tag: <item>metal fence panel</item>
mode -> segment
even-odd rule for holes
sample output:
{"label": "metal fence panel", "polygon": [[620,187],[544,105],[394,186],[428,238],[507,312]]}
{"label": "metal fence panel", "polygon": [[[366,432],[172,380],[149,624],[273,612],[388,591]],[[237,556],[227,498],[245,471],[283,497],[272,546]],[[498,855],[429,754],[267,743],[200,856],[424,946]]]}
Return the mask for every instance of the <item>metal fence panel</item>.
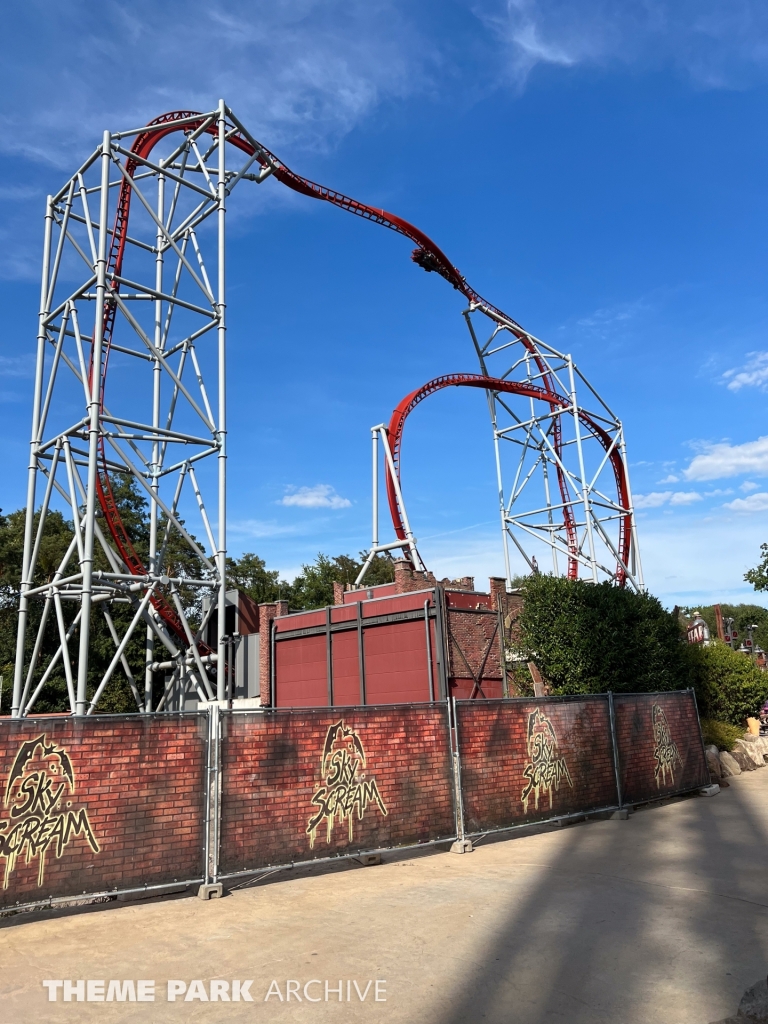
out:
{"label": "metal fence panel", "polygon": [[71,717],[66,715],[0,721],[0,908],[54,898],[202,878],[204,835],[207,714]]}
{"label": "metal fence panel", "polygon": [[639,803],[693,790],[709,784],[710,778],[703,747],[694,693],[690,690],[652,694],[614,695],[614,703],[622,795],[624,804]]}
{"label": "metal fence panel", "polygon": [[457,736],[461,766],[461,787],[465,831],[471,834],[613,806],[618,803],[608,701],[604,695],[571,698],[525,698],[456,702]]}
{"label": "metal fence panel", "polygon": [[439,704],[222,713],[222,781],[219,874],[223,876],[270,866],[430,842],[455,836],[454,798],[447,703]]}

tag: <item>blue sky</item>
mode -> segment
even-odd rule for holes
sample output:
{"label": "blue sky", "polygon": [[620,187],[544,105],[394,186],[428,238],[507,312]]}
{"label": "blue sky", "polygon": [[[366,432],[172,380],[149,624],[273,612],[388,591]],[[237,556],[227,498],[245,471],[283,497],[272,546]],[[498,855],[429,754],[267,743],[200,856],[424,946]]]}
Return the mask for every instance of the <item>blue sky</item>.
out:
{"label": "blue sky", "polygon": [[[768,538],[768,308],[766,302],[768,7],[760,2],[697,0],[405,2],[284,0],[280,2],[53,3],[30,0],[5,21],[0,99],[0,293],[5,313],[0,346],[0,504],[6,512],[24,503],[43,202],[99,141],[102,130],[134,127],[172,108],[210,109],[222,95],[256,136],[297,172],[409,219],[431,235],[480,292],[539,337],[568,352],[625,423],[647,584],[667,604],[751,599],[743,574]],[[438,373],[475,369],[456,296],[445,282],[414,267],[405,240],[268,183],[233,202],[229,241],[230,411],[230,532],[233,552],[254,550],[289,577],[318,551],[356,553],[369,543],[369,426],[387,418],[400,397]],[[492,450],[483,395],[451,390],[425,402],[409,422],[404,461],[405,496],[425,560],[441,575],[502,573]]]}

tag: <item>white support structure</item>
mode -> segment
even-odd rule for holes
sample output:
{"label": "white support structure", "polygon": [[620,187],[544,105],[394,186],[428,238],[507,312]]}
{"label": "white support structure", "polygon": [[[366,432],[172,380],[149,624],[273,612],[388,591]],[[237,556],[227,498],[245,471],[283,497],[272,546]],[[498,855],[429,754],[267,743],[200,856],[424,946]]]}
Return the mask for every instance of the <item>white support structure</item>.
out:
{"label": "white support structure", "polygon": [[[372,440],[372,543],[354,586],[360,586],[375,557],[399,549],[406,553],[416,571],[424,571],[424,566],[416,546],[416,540],[411,529],[404,502],[400,483],[389,442],[388,431],[385,424],[380,424],[371,428]],[[386,479],[390,480],[394,489],[400,509],[405,537],[379,544],[379,475],[382,468]],[[383,467],[380,467],[379,443],[383,454]]]}
{"label": "white support structure", "polygon": [[[240,130],[223,102],[208,115],[176,113],[135,131],[104,134],[102,144],[47,203],[22,576],[12,714],[21,718],[31,712],[47,679],[55,672],[66,674],[71,713],[91,714],[114,672],[123,672],[141,712],[153,711],[153,677],[159,663],[170,663],[204,699],[224,699],[227,693],[225,636],[226,548],[226,197],[243,176],[259,182],[272,168],[266,155],[259,175],[245,173],[263,149]],[[39,560],[51,507],[56,501],[75,525],[75,538],[51,578],[40,582]],[[141,544],[123,522],[114,492],[125,478],[132,481],[147,502],[150,534]],[[95,616],[104,616],[115,654],[102,678],[92,678],[91,628]],[[203,623],[195,632],[181,594],[212,593],[211,614],[217,623],[215,642],[203,643]],[[138,686],[124,652],[140,630],[146,650],[144,677]],[[175,577],[167,559],[169,544],[187,551],[185,574]],[[52,660],[42,661],[43,636],[58,630],[58,649]],[[180,505],[190,521],[190,507],[199,511],[199,523],[182,521]],[[214,537],[206,509],[215,509]],[[212,458],[219,471],[205,470]]]}
{"label": "white support structure", "polygon": [[638,546],[622,423],[578,369],[571,356],[558,351],[481,304],[473,304],[464,314],[482,375],[529,390],[527,396],[491,389],[487,390],[496,459],[499,507],[507,580],[510,587],[514,576],[542,570],[598,582],[606,579],[639,591],[645,590]]}

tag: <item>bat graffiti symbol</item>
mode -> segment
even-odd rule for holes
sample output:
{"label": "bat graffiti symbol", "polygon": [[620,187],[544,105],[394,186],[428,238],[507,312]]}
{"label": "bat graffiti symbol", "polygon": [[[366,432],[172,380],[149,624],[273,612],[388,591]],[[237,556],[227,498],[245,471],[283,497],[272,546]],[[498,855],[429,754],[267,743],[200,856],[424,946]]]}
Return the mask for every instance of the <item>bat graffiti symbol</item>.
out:
{"label": "bat graffiti symbol", "polygon": [[309,837],[310,848],[314,848],[317,827],[324,819],[326,823],[326,843],[331,841],[334,822],[347,822],[349,841],[353,841],[353,826],[355,812],[358,820],[362,820],[370,804],[375,804],[384,816],[388,813],[375,780],[359,773],[360,769],[366,767],[366,755],[361,741],[357,733],[341,720],[328,728],[321,758],[321,774],[323,781],[313,794],[311,804],[318,809],[310,817],[306,830]]}
{"label": "bat graffiti symbol", "polygon": [[534,794],[535,809],[539,810],[539,798],[542,793],[548,793],[550,811],[552,807],[552,789],[559,790],[561,781],[565,779],[572,788],[573,784],[565,759],[558,755],[558,742],[552,721],[538,707],[528,716],[527,731],[527,751],[529,759],[522,774],[527,781],[521,795],[524,810],[527,814],[530,795]]}
{"label": "bat graffiti symbol", "polygon": [[38,886],[43,886],[46,854],[51,846],[58,859],[75,836],[83,835],[94,853],[101,852],[85,808],[71,809],[72,800],[66,799],[75,792],[75,777],[70,757],[63,748],[49,741],[44,733],[32,740],[25,741],[16,754],[6,784],[3,807],[8,817],[0,818],[0,856],[5,858],[3,888],[7,889],[18,858],[23,853],[26,864],[38,857]]}
{"label": "bat graffiti symbol", "polygon": [[683,764],[678,748],[672,738],[671,731],[664,711],[660,705],[654,704],[652,708],[652,716],[653,734],[655,746],[654,751],[655,766],[654,774],[658,787],[667,784],[666,776],[669,771],[671,783],[674,784],[674,770],[676,765],[682,768]]}

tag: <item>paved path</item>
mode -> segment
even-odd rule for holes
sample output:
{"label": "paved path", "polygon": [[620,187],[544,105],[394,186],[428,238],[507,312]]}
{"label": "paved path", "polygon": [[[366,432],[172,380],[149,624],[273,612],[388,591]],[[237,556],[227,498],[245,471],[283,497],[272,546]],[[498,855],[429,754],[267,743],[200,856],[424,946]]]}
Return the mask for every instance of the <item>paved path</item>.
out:
{"label": "paved path", "polygon": [[[598,821],[485,844],[468,856],[439,853],[306,877],[276,876],[277,880],[206,903],[194,898],[111,906],[98,911],[17,922],[0,927],[0,1022],[129,1022],[402,1022],[406,1024],[545,1024],[708,1024],[733,1013],[744,990],[768,971],[768,769],[741,776],[715,799],[692,798],[637,812],[627,821]],[[65,1002],[49,1003],[42,979],[155,980],[156,1002]],[[165,1001],[167,979],[184,981],[251,980],[252,1002]],[[287,980],[306,986],[308,995],[320,1002],[285,1000]],[[379,979],[379,1002],[371,985],[362,1004],[355,988]],[[264,1001],[273,980],[283,997]],[[342,979],[342,1003],[334,991]],[[326,1003],[323,982],[332,988]]]}

